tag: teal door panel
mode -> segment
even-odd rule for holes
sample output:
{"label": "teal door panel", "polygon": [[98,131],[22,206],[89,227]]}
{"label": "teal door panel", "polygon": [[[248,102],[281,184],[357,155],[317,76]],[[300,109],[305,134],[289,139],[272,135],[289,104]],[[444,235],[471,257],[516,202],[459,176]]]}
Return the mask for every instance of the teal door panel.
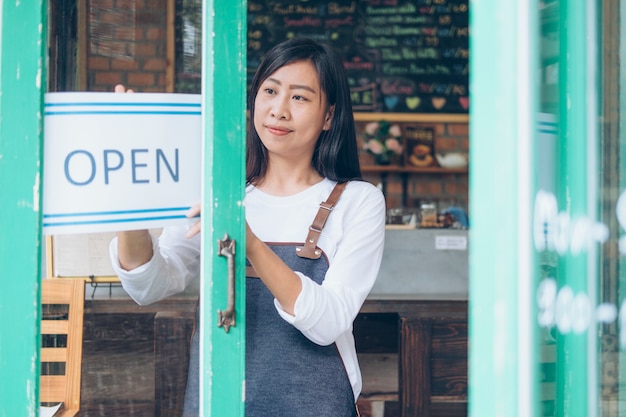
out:
{"label": "teal door panel", "polygon": [[0,416],[24,416],[35,415],[38,396],[38,355],[39,279],[41,275],[41,222],[40,215],[42,180],[41,176],[43,87],[45,83],[44,36],[45,31],[44,2],[35,0],[24,2],[0,2],[0,19],[0,376]]}
{"label": "teal door panel", "polygon": [[[244,280],[240,279],[245,257],[244,187],[245,107],[245,26],[246,1],[204,1],[203,11],[204,21],[204,99],[203,267],[204,277],[201,294],[202,370],[201,374],[202,416],[244,416],[243,396],[245,333]],[[0,50],[0,188],[2,207],[0,218],[0,343],[0,374],[12,376],[0,380],[0,416],[37,415],[39,403],[39,284],[42,274],[42,243],[40,206],[42,189],[43,140],[42,111],[46,69],[45,39],[46,17],[44,2],[2,3]],[[235,302],[236,308],[236,325],[227,331],[217,325],[218,311],[227,309],[227,298],[229,258],[219,255],[217,240],[226,236],[237,242],[231,265],[237,273]]]}
{"label": "teal door panel", "polygon": [[[246,1],[213,1],[207,0],[204,7],[203,48],[204,143],[203,228],[203,276],[201,288],[201,408],[206,416],[244,416],[245,342],[245,216],[243,207],[245,176],[244,172],[246,119],[245,115],[246,47]],[[228,258],[220,255],[218,240],[235,240],[234,254],[235,276],[235,325],[227,330],[224,326],[218,328],[218,310],[228,310]]]}

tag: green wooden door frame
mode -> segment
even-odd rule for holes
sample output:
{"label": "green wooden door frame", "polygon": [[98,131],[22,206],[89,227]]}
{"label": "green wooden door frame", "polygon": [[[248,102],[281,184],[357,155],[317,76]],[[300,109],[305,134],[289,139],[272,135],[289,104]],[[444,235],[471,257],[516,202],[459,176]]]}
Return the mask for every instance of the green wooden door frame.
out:
{"label": "green wooden door frame", "polygon": [[536,68],[538,2],[534,0],[514,2],[503,0],[471,2],[470,76],[471,101],[470,122],[471,151],[470,156],[470,187],[471,239],[469,258],[470,355],[469,360],[469,414],[474,417],[495,416],[534,416],[534,395],[531,382],[534,378],[534,328],[532,318],[533,258],[530,232],[533,179],[532,160],[535,112],[537,107],[537,96],[533,85]]}
{"label": "green wooden door frame", "polygon": [[[245,192],[245,143],[246,121],[245,111],[246,69],[246,30],[247,2],[243,0],[205,0],[203,10],[203,83],[204,129],[203,242],[203,278],[201,282],[201,409],[204,416],[244,416],[245,336],[245,218],[243,203]],[[217,326],[217,310],[225,310],[227,306],[227,263],[225,258],[218,255],[217,239],[222,239],[227,235],[236,241],[235,257],[236,287],[236,325],[226,333],[224,329]]]}
{"label": "green wooden door frame", "polygon": [[18,2],[0,2],[0,197],[1,204],[0,217],[0,376],[0,416],[35,416],[38,409],[39,356],[39,282],[41,275],[41,183],[43,145],[42,134],[43,97],[45,82],[44,36],[45,32],[45,2],[35,0]]}
{"label": "green wooden door frame", "polygon": [[[597,93],[599,86],[596,79],[598,61],[596,57],[597,42],[596,21],[598,2],[591,0],[583,1],[569,0],[560,2],[559,73],[559,151],[557,193],[558,209],[567,213],[573,223],[580,219],[598,220],[598,133]],[[597,379],[596,354],[597,323],[592,319],[584,331],[576,331],[576,318],[569,318],[572,322],[570,331],[557,323],[557,368],[556,417],[576,415],[583,410],[586,417],[594,417],[598,414]],[[565,254],[560,254],[557,280],[559,293],[571,290],[573,297],[583,296],[592,306],[597,304],[598,272],[598,246],[594,245],[581,251],[575,250],[574,236],[571,245]]]}

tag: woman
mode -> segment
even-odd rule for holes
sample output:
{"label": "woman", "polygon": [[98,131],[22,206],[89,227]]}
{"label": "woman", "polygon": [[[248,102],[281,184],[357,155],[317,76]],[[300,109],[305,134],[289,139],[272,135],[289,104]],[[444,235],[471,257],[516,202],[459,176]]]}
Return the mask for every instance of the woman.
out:
{"label": "woman", "polygon": [[[341,61],[329,45],[306,39],[291,39],[276,46],[267,53],[252,82],[249,95],[250,123],[247,140],[246,237],[246,256],[250,266],[246,284],[246,416],[306,416],[351,417],[357,415],[355,403],[361,390],[361,379],[352,332],[352,324],[376,278],[382,257],[384,238],[385,208],[384,197],[376,187],[360,179],[356,137],[347,78]],[[195,224],[187,232],[167,228],[159,240],[151,237],[147,231],[120,232],[111,245],[112,261],[126,290],[139,303],[149,303],[182,290],[199,273],[199,225]],[[190,363],[190,374],[198,374],[197,364]],[[194,207],[188,215],[197,215],[200,207]],[[194,408],[186,399],[186,409]]]}

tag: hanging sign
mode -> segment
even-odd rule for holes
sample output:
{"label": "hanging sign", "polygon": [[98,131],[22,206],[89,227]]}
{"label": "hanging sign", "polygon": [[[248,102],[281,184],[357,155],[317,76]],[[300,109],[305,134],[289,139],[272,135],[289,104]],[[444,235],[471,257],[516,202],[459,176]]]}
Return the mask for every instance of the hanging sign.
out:
{"label": "hanging sign", "polygon": [[156,228],[176,223],[191,222],[185,215],[189,207],[200,200],[201,180],[201,95],[146,93],[48,93],[45,98],[44,119],[44,162],[43,229],[45,234],[85,233]]}

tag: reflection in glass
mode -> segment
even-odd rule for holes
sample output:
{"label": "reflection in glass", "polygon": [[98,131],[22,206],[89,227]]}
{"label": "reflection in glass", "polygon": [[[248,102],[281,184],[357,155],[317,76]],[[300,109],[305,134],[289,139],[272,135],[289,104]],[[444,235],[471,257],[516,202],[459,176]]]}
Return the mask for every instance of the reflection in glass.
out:
{"label": "reflection in glass", "polygon": [[[112,236],[109,232],[96,235],[66,235],[47,239],[46,278],[84,279],[86,283],[84,320],[80,416],[142,416],[174,415],[181,409],[186,382],[188,344],[193,329],[198,290],[197,286],[191,286],[189,291],[150,306],[138,306],[125,292],[109,271],[108,244]],[[201,15],[201,0],[178,0],[156,1],[125,0],[115,2],[115,7],[105,0],[53,0],[48,3],[48,92],[77,91],[113,92],[116,84],[122,84],[139,92],[167,92],[200,93]],[[54,365],[46,365],[46,371],[57,371]]]}
{"label": "reflection in glass", "polygon": [[182,93],[190,93],[199,94],[201,91],[201,64],[202,50],[201,46],[202,36],[202,14],[201,12],[202,4],[201,0],[176,0],[176,19],[175,32],[176,54],[175,91]]}
{"label": "reflection in glass", "polygon": [[[540,97],[536,149],[537,190],[542,190],[556,199],[555,207],[546,211],[558,216],[560,224],[544,233],[566,238],[567,252],[559,252],[558,247],[538,252],[537,301],[540,328],[538,378],[539,416],[562,416],[572,404],[567,404],[568,387],[583,387],[589,411],[579,410],[582,414],[615,417],[624,415],[624,350],[626,346],[622,320],[623,287],[626,276],[620,262],[626,252],[620,246],[619,239],[623,236],[626,211],[621,209],[620,198],[626,189],[623,178],[626,167],[621,158],[623,143],[620,132],[621,120],[624,115],[620,105],[625,99],[621,91],[621,15],[621,1],[602,2],[602,8],[590,1],[588,6],[554,0],[540,2],[540,56],[539,87]],[[574,249],[576,240],[575,222],[581,220],[576,208],[581,202],[581,194],[587,198],[586,218],[590,232],[581,241],[592,243],[577,254]],[[575,96],[578,83],[574,79],[582,68],[569,66],[574,57],[570,48],[581,48],[588,54],[582,72],[590,86],[583,96]],[[577,101],[586,101],[586,133],[571,129],[581,120],[571,120]],[[588,27],[587,44],[568,45],[578,32],[585,33],[584,24]],[[570,268],[582,258],[588,259],[587,272]],[[572,376],[587,369],[589,381],[572,381]],[[586,289],[576,288],[576,276],[588,276]],[[582,154],[583,166],[572,164],[572,153]],[[572,182],[577,172],[587,172],[587,178]],[[574,20],[575,13],[584,14],[588,20]],[[579,337],[575,342],[576,325],[584,330]],[[577,143],[580,138],[586,143]]]}
{"label": "reflection in glass", "polygon": [[[536,194],[550,196],[556,195],[558,178],[558,142],[559,76],[559,1],[551,1],[542,3],[539,13],[540,32],[539,37],[539,109],[536,119],[537,125],[535,155],[537,171],[536,178]],[[538,253],[538,272],[536,276],[538,284],[536,300],[538,313],[539,333],[537,340],[539,345],[537,379],[538,404],[536,408],[541,416],[556,416],[558,403],[557,398],[557,374],[556,333],[553,314],[558,266],[558,255],[555,250],[548,247]],[[550,206],[551,199],[535,201],[535,215],[537,218],[537,206]],[[550,210],[552,214],[557,210]],[[541,189],[545,194],[540,194]],[[535,222],[540,221],[535,217]]]}

